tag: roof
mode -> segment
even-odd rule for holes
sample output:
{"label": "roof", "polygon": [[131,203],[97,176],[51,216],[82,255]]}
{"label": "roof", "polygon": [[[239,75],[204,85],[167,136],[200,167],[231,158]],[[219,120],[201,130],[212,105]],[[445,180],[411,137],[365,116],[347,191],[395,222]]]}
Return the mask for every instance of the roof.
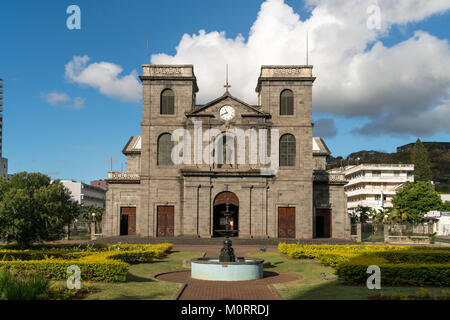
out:
{"label": "roof", "polygon": [[123,154],[131,154],[140,153],[141,151],[141,136],[132,136],[129,140],[126,145],[122,151]]}
{"label": "roof", "polygon": [[200,112],[214,105],[215,105],[228,98],[233,100],[235,101],[257,114],[257,115],[270,117],[270,114],[266,113],[251,105],[231,95],[227,90],[223,95],[211,101],[204,105],[199,106],[194,110],[190,112],[186,113],[186,116],[194,116],[198,114]]}
{"label": "roof", "polygon": [[327,146],[321,137],[313,137],[313,156],[327,156],[331,154],[331,153]]}

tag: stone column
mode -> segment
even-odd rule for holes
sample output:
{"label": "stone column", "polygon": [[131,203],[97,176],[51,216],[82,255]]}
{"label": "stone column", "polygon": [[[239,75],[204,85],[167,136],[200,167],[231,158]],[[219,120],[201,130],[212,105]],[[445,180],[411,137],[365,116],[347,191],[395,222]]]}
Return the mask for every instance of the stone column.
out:
{"label": "stone column", "polygon": [[384,229],[384,241],[385,243],[389,243],[389,224],[385,224],[383,225]]}
{"label": "stone column", "polygon": [[361,243],[362,241],[362,226],[361,222],[358,222],[357,225],[357,242]]}
{"label": "stone column", "polygon": [[91,240],[96,240],[95,231],[95,220],[91,221]]}

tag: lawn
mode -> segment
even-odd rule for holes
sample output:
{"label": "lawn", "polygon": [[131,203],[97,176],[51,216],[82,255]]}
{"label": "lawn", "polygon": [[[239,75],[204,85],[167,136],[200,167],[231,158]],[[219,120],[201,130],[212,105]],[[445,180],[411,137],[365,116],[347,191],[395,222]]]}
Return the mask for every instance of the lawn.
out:
{"label": "lawn", "polygon": [[164,282],[151,279],[151,275],[162,272],[168,272],[178,270],[183,270],[182,263],[185,259],[189,260],[197,257],[201,257],[203,253],[197,252],[173,252],[162,259],[156,260],[152,263],[139,264],[130,266],[126,282],[120,283],[110,283],[90,282],[90,289],[101,291],[90,295],[85,299],[90,300],[168,300],[172,299],[182,284],[174,283]]}
{"label": "lawn", "polygon": [[[396,287],[390,287],[384,286],[381,282],[381,290],[370,290],[365,286],[355,286],[343,285],[337,280],[325,280],[321,279],[321,272],[328,276],[334,274],[334,268],[324,266],[313,260],[305,259],[291,259],[279,253],[253,253],[249,255],[254,258],[260,258],[271,262],[274,267],[266,270],[278,272],[298,273],[302,276],[301,280],[277,284],[274,285],[284,300],[361,300],[368,299],[368,297],[380,294],[387,295],[400,294],[413,295],[421,288],[412,286]],[[426,287],[433,295],[440,296],[443,289],[450,290],[450,288],[434,287]]]}

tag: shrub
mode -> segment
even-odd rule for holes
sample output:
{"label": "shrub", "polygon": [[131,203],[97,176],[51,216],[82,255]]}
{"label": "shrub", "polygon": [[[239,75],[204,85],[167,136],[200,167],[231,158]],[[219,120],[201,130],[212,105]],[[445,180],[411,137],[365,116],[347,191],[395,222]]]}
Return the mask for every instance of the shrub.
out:
{"label": "shrub", "polygon": [[287,255],[292,258],[303,258],[314,259],[325,265],[336,267],[336,273],[341,281],[348,284],[365,284],[368,276],[366,272],[369,265],[379,265],[382,274],[381,279],[382,283],[390,285],[427,285],[450,286],[450,251],[446,248],[437,248],[406,246],[375,245],[308,245],[279,243],[279,252]]}
{"label": "shrub", "polygon": [[336,268],[336,273],[341,281],[347,284],[365,284],[368,276],[366,272],[368,266],[373,265],[379,266],[381,271],[381,283],[388,285],[412,285],[421,286],[425,285],[444,286],[450,286],[450,269],[448,264],[404,263],[395,264],[390,262],[376,254],[371,254],[354,258],[349,261],[338,264]]}
{"label": "shrub", "polygon": [[23,279],[13,276],[9,271],[3,270],[0,273],[0,295],[3,299],[10,300],[35,300],[44,297],[46,292],[50,286],[50,282],[41,275],[34,274],[26,278]]}
{"label": "shrub", "polygon": [[125,281],[128,270],[129,264],[140,263],[148,263],[163,256],[172,249],[172,244],[165,243],[156,245],[117,245],[96,247],[84,247],[85,251],[77,252],[69,251],[65,245],[62,250],[56,250],[54,245],[50,250],[45,251],[33,250],[26,251],[14,250],[0,250],[0,266],[12,271],[19,276],[25,277],[36,272],[43,274],[46,278],[56,280],[64,280],[68,278],[67,269],[70,265],[76,265],[80,268],[82,280],[104,281],[109,282]]}

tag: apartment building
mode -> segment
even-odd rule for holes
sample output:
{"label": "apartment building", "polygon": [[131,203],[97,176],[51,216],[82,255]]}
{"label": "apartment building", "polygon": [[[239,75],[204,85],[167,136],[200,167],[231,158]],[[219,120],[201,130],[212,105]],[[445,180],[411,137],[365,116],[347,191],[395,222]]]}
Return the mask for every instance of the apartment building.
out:
{"label": "apartment building", "polygon": [[3,135],[3,107],[3,80],[4,79],[0,78],[0,177],[4,177],[2,178],[7,179],[9,178],[8,173],[8,159],[3,157],[2,151]]}
{"label": "apartment building", "polygon": [[78,182],[71,180],[61,180],[61,182],[65,187],[71,191],[72,198],[79,203],[84,207],[87,207],[91,205],[103,208],[104,209],[105,207],[106,193],[105,189],[80,182]]}
{"label": "apartment building", "polygon": [[361,164],[354,166],[348,166],[343,169],[345,175],[345,179],[349,181],[345,187],[345,191],[347,196],[347,207],[349,212],[354,212],[358,205],[370,207],[377,210],[392,206],[392,199],[395,195],[397,190],[407,182],[414,182],[414,178],[413,174],[414,168],[414,164]]}

